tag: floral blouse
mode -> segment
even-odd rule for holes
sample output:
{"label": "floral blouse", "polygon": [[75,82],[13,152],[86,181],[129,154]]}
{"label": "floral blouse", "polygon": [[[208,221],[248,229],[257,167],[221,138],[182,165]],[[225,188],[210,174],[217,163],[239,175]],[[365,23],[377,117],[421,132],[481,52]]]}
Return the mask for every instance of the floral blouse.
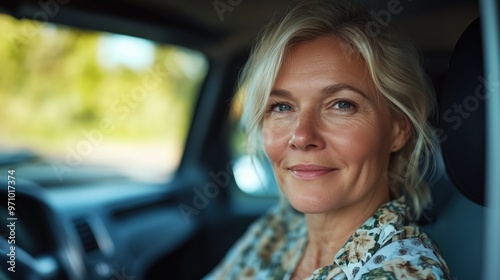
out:
{"label": "floral blouse", "polygon": [[[423,231],[418,226],[408,223],[405,218],[406,210],[405,199],[401,198],[382,205],[349,239],[339,251],[330,265],[316,269],[308,279],[358,280],[387,279],[450,279],[449,270],[441,256],[437,247]],[[304,215],[299,213],[288,207],[281,206],[273,209],[263,217],[254,223],[244,235],[229,252],[223,261],[206,279],[290,279],[299,262],[307,241],[307,229]]]}

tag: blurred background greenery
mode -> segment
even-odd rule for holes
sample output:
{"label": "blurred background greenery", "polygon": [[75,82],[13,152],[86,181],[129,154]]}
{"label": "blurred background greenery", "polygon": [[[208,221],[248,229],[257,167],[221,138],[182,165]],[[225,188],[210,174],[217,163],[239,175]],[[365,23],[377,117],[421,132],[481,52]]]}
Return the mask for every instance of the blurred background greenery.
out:
{"label": "blurred background greenery", "polygon": [[208,65],[206,59],[200,53],[175,46],[160,45],[141,39],[119,35],[85,31],[26,20],[19,20],[6,16],[0,16],[0,150],[27,149],[61,161],[83,141],[90,140],[94,134],[92,151],[86,154],[84,163],[93,164],[101,163],[110,165],[129,160],[151,158],[150,166],[160,165],[163,171],[173,171],[179,162],[198,92],[207,72]]}

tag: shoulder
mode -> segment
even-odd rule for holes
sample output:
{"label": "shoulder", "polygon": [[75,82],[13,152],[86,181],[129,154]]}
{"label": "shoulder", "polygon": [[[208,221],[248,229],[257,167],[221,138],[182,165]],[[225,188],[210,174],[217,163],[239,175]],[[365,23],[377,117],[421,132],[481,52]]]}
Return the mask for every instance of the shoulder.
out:
{"label": "shoulder", "polygon": [[450,279],[448,268],[441,256],[438,249],[432,242],[425,233],[420,233],[407,238],[396,240],[387,244],[378,250],[363,266],[355,279],[367,280],[374,279],[381,279],[378,277],[386,277],[383,279]]}
{"label": "shoulder", "polygon": [[279,206],[272,209],[267,213],[252,224],[245,233],[228,252],[221,263],[218,266],[206,279],[238,278],[243,275],[246,277],[264,279],[273,278],[277,272],[279,275],[286,273],[287,269],[294,261],[294,256],[288,256],[284,251],[297,244],[298,238],[297,233],[301,233],[306,230],[304,221],[302,216],[287,209]]}
{"label": "shoulder", "polygon": [[406,205],[402,197],[382,205],[350,238],[337,255],[335,261],[338,266],[352,279],[449,279],[449,274],[447,266],[441,256],[438,248],[427,235],[417,225],[409,223],[406,214]]}

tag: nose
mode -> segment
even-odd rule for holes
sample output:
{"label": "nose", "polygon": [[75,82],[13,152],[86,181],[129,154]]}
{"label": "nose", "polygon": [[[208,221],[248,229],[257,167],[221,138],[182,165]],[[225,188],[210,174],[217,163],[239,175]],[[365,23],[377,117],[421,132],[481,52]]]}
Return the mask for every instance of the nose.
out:
{"label": "nose", "polygon": [[321,121],[319,116],[317,116],[315,112],[301,112],[298,119],[289,142],[289,146],[293,149],[306,151],[313,150],[320,150],[325,148],[326,144],[320,130],[321,126]]}

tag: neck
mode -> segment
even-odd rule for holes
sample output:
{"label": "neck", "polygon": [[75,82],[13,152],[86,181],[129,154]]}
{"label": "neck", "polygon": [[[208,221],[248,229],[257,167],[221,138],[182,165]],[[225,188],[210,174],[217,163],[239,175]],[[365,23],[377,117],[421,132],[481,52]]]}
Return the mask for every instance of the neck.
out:
{"label": "neck", "polygon": [[304,255],[305,258],[309,258],[313,261],[316,268],[332,264],[335,257],[338,252],[342,247],[354,233],[366,220],[370,218],[379,207],[390,200],[389,192],[369,196],[356,203],[330,212],[315,214],[305,214],[308,230],[308,243]]}

